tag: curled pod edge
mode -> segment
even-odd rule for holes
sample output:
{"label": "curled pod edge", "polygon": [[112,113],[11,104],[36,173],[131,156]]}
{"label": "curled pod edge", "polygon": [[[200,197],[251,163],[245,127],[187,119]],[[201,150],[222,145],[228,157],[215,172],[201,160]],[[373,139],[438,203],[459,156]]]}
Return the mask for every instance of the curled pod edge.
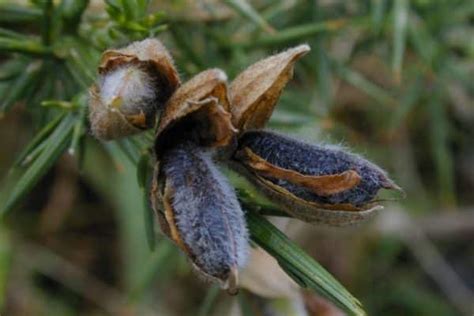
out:
{"label": "curled pod edge", "polygon": [[283,207],[286,212],[304,221],[312,223],[321,223],[333,226],[343,226],[365,221],[383,207],[376,204],[375,198],[377,193],[380,189],[400,189],[393,181],[389,179],[384,171],[369,161],[334,146],[319,146],[299,141],[283,135],[266,131],[250,131],[245,133],[240,137],[238,147],[232,159],[231,166],[251,181],[269,198]]}
{"label": "curled pod edge", "polygon": [[241,130],[246,130],[263,127],[270,117],[279,98],[281,93],[288,81],[292,78],[294,65],[300,58],[310,51],[310,46],[303,44],[288,49],[282,52],[263,59],[251,65],[239,74],[231,83],[230,88],[232,119],[234,126]]}
{"label": "curled pod edge", "polygon": [[223,147],[229,144],[233,139],[237,131],[231,123],[231,115],[229,111],[230,106],[228,97],[227,80],[226,74],[221,69],[209,69],[198,74],[182,85],[173,95],[168,102],[160,118],[157,129],[155,141],[155,153],[158,159],[163,151],[164,153],[167,147],[173,147],[177,139],[182,139],[191,140],[203,147]]}

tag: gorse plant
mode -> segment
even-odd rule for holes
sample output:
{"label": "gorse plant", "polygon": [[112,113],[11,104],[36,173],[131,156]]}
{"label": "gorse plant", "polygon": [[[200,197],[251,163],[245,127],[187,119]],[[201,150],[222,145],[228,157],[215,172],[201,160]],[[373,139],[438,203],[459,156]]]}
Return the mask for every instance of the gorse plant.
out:
{"label": "gorse plant", "polygon": [[[26,103],[38,117],[39,125],[44,125],[17,160],[9,175],[8,184],[2,194],[4,201],[1,213],[4,214],[20,201],[63,153],[68,150],[70,154],[80,157],[84,148],[83,138],[87,136],[87,88],[95,79],[95,68],[98,63],[98,53],[121,42],[154,35],[153,28],[159,28],[159,20],[154,16],[146,16],[144,4],[137,11],[135,1],[126,1],[119,3],[108,2],[109,19],[80,23],[82,15],[87,6],[87,2],[71,2],[65,1],[56,7],[50,0],[30,8],[13,6],[2,8],[6,10],[22,9],[36,12],[39,8],[43,11],[36,19],[43,25],[41,38],[29,37],[9,31],[4,32],[6,37],[2,39],[2,48],[16,54],[3,65],[5,79],[11,79],[4,85],[7,90],[10,83],[17,91],[10,91],[8,101],[2,104],[2,111],[8,111],[14,103],[21,101]],[[301,257],[295,245],[287,239],[280,237],[279,242],[285,246],[265,241],[265,235],[275,231],[270,224],[261,217],[254,215],[253,220],[258,229],[254,229],[251,223],[249,227],[254,240],[265,249],[276,256],[287,257],[281,263],[285,270],[295,271],[299,276],[299,282],[317,290],[345,310],[352,314],[362,314],[359,303],[328,274],[308,256]],[[137,153],[143,152],[149,139],[145,136],[137,142],[124,141],[128,146],[119,147]],[[92,112],[93,123],[100,124],[100,114],[96,115]],[[91,36],[87,38],[80,33],[86,29]],[[22,73],[15,73],[27,67],[27,77]],[[140,101],[145,106],[152,101],[146,99]],[[103,79],[102,89],[106,89],[107,79]],[[128,105],[115,107],[127,110]],[[143,75],[138,75],[141,80],[136,86],[143,82]],[[98,132],[99,135],[108,135],[107,132]],[[213,226],[213,231],[218,230],[219,226]],[[71,26],[72,20],[76,23],[75,27]],[[106,32],[100,27],[106,25]],[[183,209],[184,216],[189,209]],[[124,127],[114,127],[122,131]],[[177,187],[177,191],[186,189]],[[24,89],[31,91],[28,95]],[[128,91],[135,94],[140,92]],[[131,89],[138,89],[132,85]]]}
{"label": "gorse plant", "polygon": [[[395,80],[401,81],[405,48],[410,43],[422,64],[463,79],[466,74],[458,67],[448,67],[438,55],[448,54],[437,46],[418,17],[426,9],[421,2],[411,11],[408,1],[395,1],[390,12],[385,1],[375,1],[347,20],[338,18],[330,9],[322,20],[316,7],[308,13],[296,5],[296,11],[312,21],[291,27],[292,14],[281,19],[278,32],[266,22],[286,11],[284,2],[263,6],[262,15],[244,1],[227,1],[223,12],[218,11],[211,22],[192,24],[192,18],[149,12],[150,0],[106,0],[103,8],[96,9],[86,0],[36,0],[23,5],[0,2],[0,53],[6,57],[0,66],[0,115],[5,116],[17,104],[23,104],[33,123],[35,134],[13,163],[0,192],[0,215],[4,217],[21,202],[63,154],[74,156],[80,169],[87,149],[96,145],[92,136],[109,141],[99,143],[112,161],[120,154],[136,169],[136,181],[141,189],[140,201],[151,199],[163,232],[187,254],[197,269],[212,279],[216,279],[232,292],[237,288],[234,270],[244,265],[250,240],[274,257],[283,270],[301,287],[316,291],[350,315],[365,315],[362,305],[329,273],[267,220],[263,215],[280,215],[333,225],[351,224],[369,218],[380,208],[373,201],[379,189],[399,189],[381,169],[360,157],[335,147],[311,145],[288,136],[263,130],[284,87],[293,74],[293,63],[309,50],[303,45],[265,59],[240,72],[252,63],[246,55],[248,51],[259,53],[259,47],[287,48],[309,39],[313,52],[302,64],[306,68],[296,78],[303,88],[315,87],[321,98],[320,109],[307,112],[301,104],[314,98],[308,92],[283,94],[281,101],[282,109],[276,112],[272,126],[289,127],[314,125],[310,118],[328,110],[332,97],[329,77],[339,76],[388,108],[399,105],[390,121],[393,131],[421,97],[419,90],[408,91],[407,97],[400,100],[349,67],[343,58],[329,57],[320,41],[331,32],[348,31],[346,27],[371,28],[370,37],[361,39],[369,44],[383,32],[394,32],[391,62]],[[445,203],[453,203],[452,165],[439,163],[447,158],[446,130],[441,129],[433,135],[433,148],[441,197]],[[275,206],[268,204],[252,194],[247,184],[237,186],[237,196],[214,165],[214,160],[224,162],[254,183]],[[147,236],[158,261],[169,249],[162,241],[156,242],[153,210],[145,203],[144,212]],[[152,267],[133,290],[138,294],[152,279]],[[443,121],[442,108],[433,103],[433,119]],[[177,69],[185,75],[198,74],[181,84]],[[229,11],[245,20],[245,25],[228,18]],[[389,13],[395,22],[393,31],[384,19]],[[224,218],[216,218],[215,209],[223,210]],[[227,86],[227,76],[215,67],[223,68],[232,80]],[[353,43],[354,51],[363,50],[363,44]],[[169,54],[156,37],[171,47]],[[420,75],[416,87],[427,84]],[[307,82],[311,75],[318,78],[318,82]],[[224,222],[229,218],[233,221],[231,229]],[[238,249],[228,249],[230,242]],[[170,55],[176,60],[176,69]]]}

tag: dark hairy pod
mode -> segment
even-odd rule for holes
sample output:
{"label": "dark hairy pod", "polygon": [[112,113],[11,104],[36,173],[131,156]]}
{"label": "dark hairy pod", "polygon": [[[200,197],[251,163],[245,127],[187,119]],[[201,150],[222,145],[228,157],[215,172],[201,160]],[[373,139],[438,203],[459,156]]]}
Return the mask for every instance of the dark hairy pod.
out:
{"label": "dark hairy pod", "polygon": [[287,211],[296,217],[311,222],[319,222],[337,226],[345,225],[358,222],[370,217],[380,206],[375,205],[374,201],[379,189],[399,189],[383,170],[374,164],[359,156],[345,151],[336,146],[318,146],[293,139],[276,133],[265,131],[250,131],[243,134],[239,139],[238,148],[233,157],[234,165],[255,184],[263,190],[269,198],[283,205]]}
{"label": "dark hairy pod", "polygon": [[180,84],[180,80],[172,59],[165,47],[157,39],[146,39],[139,42],[135,42],[121,49],[104,51],[98,70],[99,74],[98,82],[90,88],[90,114],[91,130],[96,137],[105,140],[114,139],[134,134],[154,126],[157,114]]}
{"label": "dark hairy pod", "polygon": [[153,207],[158,213],[163,232],[171,238],[189,257],[199,272],[209,279],[216,281],[231,293],[235,293],[238,285],[238,269],[245,264],[248,253],[248,234],[244,218],[244,214],[239,204],[235,193],[218,170],[206,152],[192,143],[188,142],[177,145],[164,153],[161,162],[156,167],[151,197]]}

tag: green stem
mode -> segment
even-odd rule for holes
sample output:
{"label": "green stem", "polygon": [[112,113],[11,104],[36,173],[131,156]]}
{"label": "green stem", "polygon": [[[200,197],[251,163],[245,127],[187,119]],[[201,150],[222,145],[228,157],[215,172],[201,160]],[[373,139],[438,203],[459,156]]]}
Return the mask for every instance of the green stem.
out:
{"label": "green stem", "polygon": [[0,38],[0,51],[5,52],[15,52],[33,55],[38,55],[43,56],[52,55],[52,51],[50,48],[43,45],[38,42],[31,40],[18,40],[14,39]]}
{"label": "green stem", "polygon": [[288,28],[273,35],[268,35],[255,40],[249,40],[241,42],[233,42],[228,46],[236,46],[246,48],[261,46],[272,46],[286,43],[291,41],[300,40],[319,33],[336,31],[341,29],[348,24],[351,20],[341,19],[306,24]]}

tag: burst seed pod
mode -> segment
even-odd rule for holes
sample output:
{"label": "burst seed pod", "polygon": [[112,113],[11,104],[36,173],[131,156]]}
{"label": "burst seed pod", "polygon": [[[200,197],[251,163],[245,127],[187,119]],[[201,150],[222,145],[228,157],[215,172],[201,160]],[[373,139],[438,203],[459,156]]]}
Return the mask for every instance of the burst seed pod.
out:
{"label": "burst seed pod", "polygon": [[161,162],[156,166],[151,197],[153,207],[157,213],[163,232],[177,244],[188,256],[194,265],[206,278],[217,282],[231,294],[236,293],[238,285],[238,269],[242,268],[246,261],[249,249],[248,240],[248,234],[245,224],[244,215],[233,190],[215,166],[208,154],[191,142],[186,142],[169,149],[165,153]]}
{"label": "burst seed pod", "polygon": [[293,75],[293,70],[295,62],[311,50],[308,45],[300,45],[264,59],[250,66],[237,76],[230,85],[230,91],[232,110],[232,123],[239,129],[244,130],[262,128],[266,123],[270,117],[282,91]]}
{"label": "burst seed pod", "polygon": [[319,146],[295,140],[289,137],[266,131],[248,131],[240,137],[237,150],[233,157],[236,169],[245,175],[255,184],[271,199],[282,205],[288,213],[304,221],[323,223],[334,226],[343,226],[363,221],[376,213],[382,207],[375,204],[375,196],[381,188],[401,190],[379,167],[357,155],[346,152],[335,146]]}
{"label": "burst seed pod", "polygon": [[216,69],[210,69],[200,73],[182,85],[173,95],[168,102],[160,118],[156,135],[155,146],[155,152],[158,160],[162,152],[165,152],[167,147],[173,147],[177,140],[191,140],[200,145],[206,147],[221,147],[227,145],[234,137],[236,131],[231,122],[231,115],[229,111],[229,102],[227,94],[227,76],[222,70]]}
{"label": "burst seed pod", "polygon": [[124,48],[116,50],[109,50],[103,53],[98,69],[99,77],[98,83],[92,86],[90,90],[90,114],[91,130],[96,137],[105,140],[114,139],[137,133],[154,126],[157,113],[163,106],[180,84],[179,76],[173,64],[173,60],[164,46],[157,39],[147,39],[139,42],[135,42]]}

